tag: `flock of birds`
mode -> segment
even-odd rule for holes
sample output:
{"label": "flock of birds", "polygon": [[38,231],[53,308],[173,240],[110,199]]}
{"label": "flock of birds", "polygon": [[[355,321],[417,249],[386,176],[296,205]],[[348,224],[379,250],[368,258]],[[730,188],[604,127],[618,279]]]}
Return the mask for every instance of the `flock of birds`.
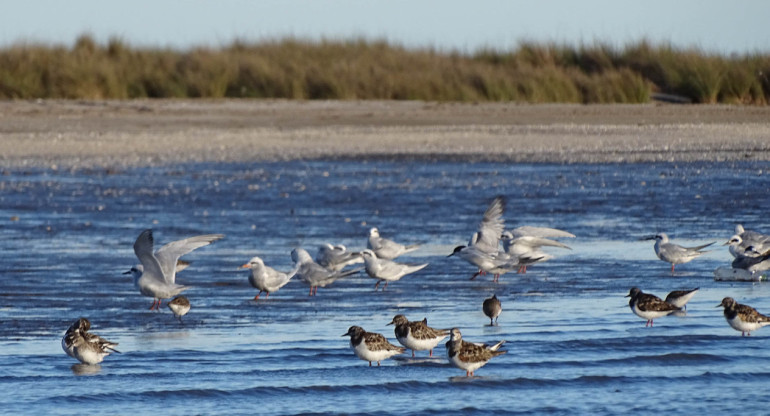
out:
{"label": "flock of birds", "polygon": [[[263,292],[267,298],[290,282],[295,276],[309,286],[309,296],[316,296],[318,287],[326,287],[338,280],[365,270],[366,274],[376,280],[375,292],[383,281],[383,291],[388,284],[427,267],[429,263],[415,264],[396,262],[397,257],[418,249],[420,245],[406,245],[381,237],[378,228],[370,228],[367,249],[357,252],[349,251],[345,246],[326,244],[321,245],[314,260],[305,249],[295,247],[290,254],[295,266],[289,272],[281,272],[266,265],[259,256],[240,267],[250,269],[249,283],[260,292],[253,298],[257,301]],[[484,274],[491,274],[495,283],[506,272],[526,273],[527,267],[553,258],[543,247],[571,248],[553,238],[575,238],[573,234],[558,229],[526,226],[506,231],[503,216],[505,199],[497,196],[488,207],[478,228],[467,244],[456,247],[450,255],[465,260],[477,269],[470,280]],[[394,332],[401,347],[392,344],[381,334],[365,331],[361,326],[353,325],[343,336],[350,336],[350,345],[356,356],[371,365],[411,349],[413,357],[416,351],[429,351],[429,356],[433,356],[433,349],[447,336],[446,351],[449,362],[470,376],[492,358],[507,352],[500,349],[505,340],[489,345],[464,341],[459,328],[438,329],[428,326],[427,319],[411,322],[403,315],[396,315],[389,324],[395,325]],[[167,305],[179,321],[190,309],[190,301],[180,293],[190,288],[176,283],[176,273],[190,265],[180,257],[223,238],[222,234],[201,235],[168,243],[155,251],[152,230],[146,229],[137,237],[133,249],[140,263],[129,270],[141,295],[154,298],[150,309],[158,310],[163,299],[174,298]],[[62,347],[67,354],[84,364],[98,364],[109,354],[115,352],[117,344],[90,333],[90,320],[80,317],[67,330],[62,340]],[[770,236],[745,230],[738,224],[735,235],[726,243],[735,258],[731,266],[753,273],[770,269]],[[632,312],[647,321],[646,326],[653,326],[653,320],[667,315],[681,313],[698,289],[673,291],[664,300],[634,287],[627,296]],[[727,296],[719,306],[724,307],[724,315],[730,326],[746,335],[770,323],[770,318],[745,305],[739,304]],[[655,240],[654,250],[659,259],[671,264],[672,274],[676,265],[689,262],[703,254],[712,243],[694,247],[684,247],[670,242],[666,234],[661,233],[644,239]],[[501,301],[494,295],[483,302],[482,310],[494,326],[502,310]]]}

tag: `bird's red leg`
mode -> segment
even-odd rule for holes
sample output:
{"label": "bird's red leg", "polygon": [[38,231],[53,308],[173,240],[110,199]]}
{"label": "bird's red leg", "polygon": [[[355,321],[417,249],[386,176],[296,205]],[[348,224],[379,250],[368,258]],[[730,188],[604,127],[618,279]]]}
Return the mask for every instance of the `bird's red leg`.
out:
{"label": "bird's red leg", "polygon": [[378,280],[374,287],[375,292],[377,290],[379,285],[381,281],[379,280]]}

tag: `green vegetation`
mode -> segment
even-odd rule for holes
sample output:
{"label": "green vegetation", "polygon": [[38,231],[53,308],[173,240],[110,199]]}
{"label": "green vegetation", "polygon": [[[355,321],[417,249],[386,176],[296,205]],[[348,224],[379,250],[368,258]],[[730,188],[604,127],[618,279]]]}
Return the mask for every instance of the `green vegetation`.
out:
{"label": "green vegetation", "polygon": [[409,49],[379,41],[303,41],[292,39],[254,43],[239,41],[218,49],[198,48],[183,51],[168,49],[134,48],[119,39],[112,39],[104,46],[84,34],[72,47],[20,44],[0,49],[0,99],[54,98],[98,99],[220,97],[311,99],[364,99],[450,101],[493,101],[595,103],[641,103],[650,101],[654,94],[671,94],[692,102],[766,105],[770,96],[770,56],[758,54],[727,57],[694,49],[683,50],[641,42],[619,49],[601,45],[575,47],[550,44],[523,44],[513,51],[482,50],[467,54],[426,49]]}

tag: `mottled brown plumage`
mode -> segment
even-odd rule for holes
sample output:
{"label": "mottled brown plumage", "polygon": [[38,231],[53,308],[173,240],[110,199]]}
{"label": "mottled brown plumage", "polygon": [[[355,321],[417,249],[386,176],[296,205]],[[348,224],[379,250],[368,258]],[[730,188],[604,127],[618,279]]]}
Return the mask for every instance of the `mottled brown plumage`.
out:
{"label": "mottled brown plumage", "polygon": [[764,315],[760,313],[752,307],[737,303],[732,297],[725,297],[717,307],[721,306],[724,307],[724,314],[725,318],[731,327],[738,331],[742,331],[742,335],[746,335],[750,336],[750,332],[758,329],[764,326],[770,325],[770,317]]}
{"label": "mottled brown plumage", "polygon": [[432,356],[432,350],[438,343],[449,335],[449,331],[445,329],[438,329],[432,328],[427,325],[427,317],[422,321],[410,321],[403,315],[396,315],[388,325],[393,324],[395,325],[394,333],[398,341],[406,347],[412,350],[412,356],[415,357],[415,350],[429,350],[429,356]]}
{"label": "mottled brown plumage", "polygon": [[466,376],[473,376],[475,370],[483,366],[492,358],[506,353],[507,352],[498,350],[505,341],[501,341],[490,347],[481,344],[477,344],[463,341],[459,328],[453,328],[450,333],[451,338],[446,344],[447,353],[450,363],[461,369],[466,371]]}
{"label": "mottled brown plumage", "polygon": [[381,361],[395,355],[405,352],[405,348],[396,346],[392,344],[382,335],[378,333],[366,332],[362,327],[356,326],[351,326],[347,332],[341,336],[350,336],[350,344],[357,356],[361,359],[369,362],[370,367],[372,361],[376,361],[379,367]]}
{"label": "mottled brown plumage", "polygon": [[681,309],[681,308],[673,305],[661,299],[654,295],[643,293],[638,287],[633,287],[626,297],[630,297],[629,306],[636,315],[647,320],[646,326],[653,326],[653,320],[670,314]]}

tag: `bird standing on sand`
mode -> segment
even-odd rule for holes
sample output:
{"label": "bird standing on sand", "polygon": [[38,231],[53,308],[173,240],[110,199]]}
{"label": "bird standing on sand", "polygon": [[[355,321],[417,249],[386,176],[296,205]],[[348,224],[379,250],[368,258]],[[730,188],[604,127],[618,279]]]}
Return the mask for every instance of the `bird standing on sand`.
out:
{"label": "bird standing on sand", "polygon": [[486,316],[490,318],[490,326],[496,324],[498,318],[502,311],[501,303],[494,293],[493,296],[484,300],[482,307],[483,311]]}

